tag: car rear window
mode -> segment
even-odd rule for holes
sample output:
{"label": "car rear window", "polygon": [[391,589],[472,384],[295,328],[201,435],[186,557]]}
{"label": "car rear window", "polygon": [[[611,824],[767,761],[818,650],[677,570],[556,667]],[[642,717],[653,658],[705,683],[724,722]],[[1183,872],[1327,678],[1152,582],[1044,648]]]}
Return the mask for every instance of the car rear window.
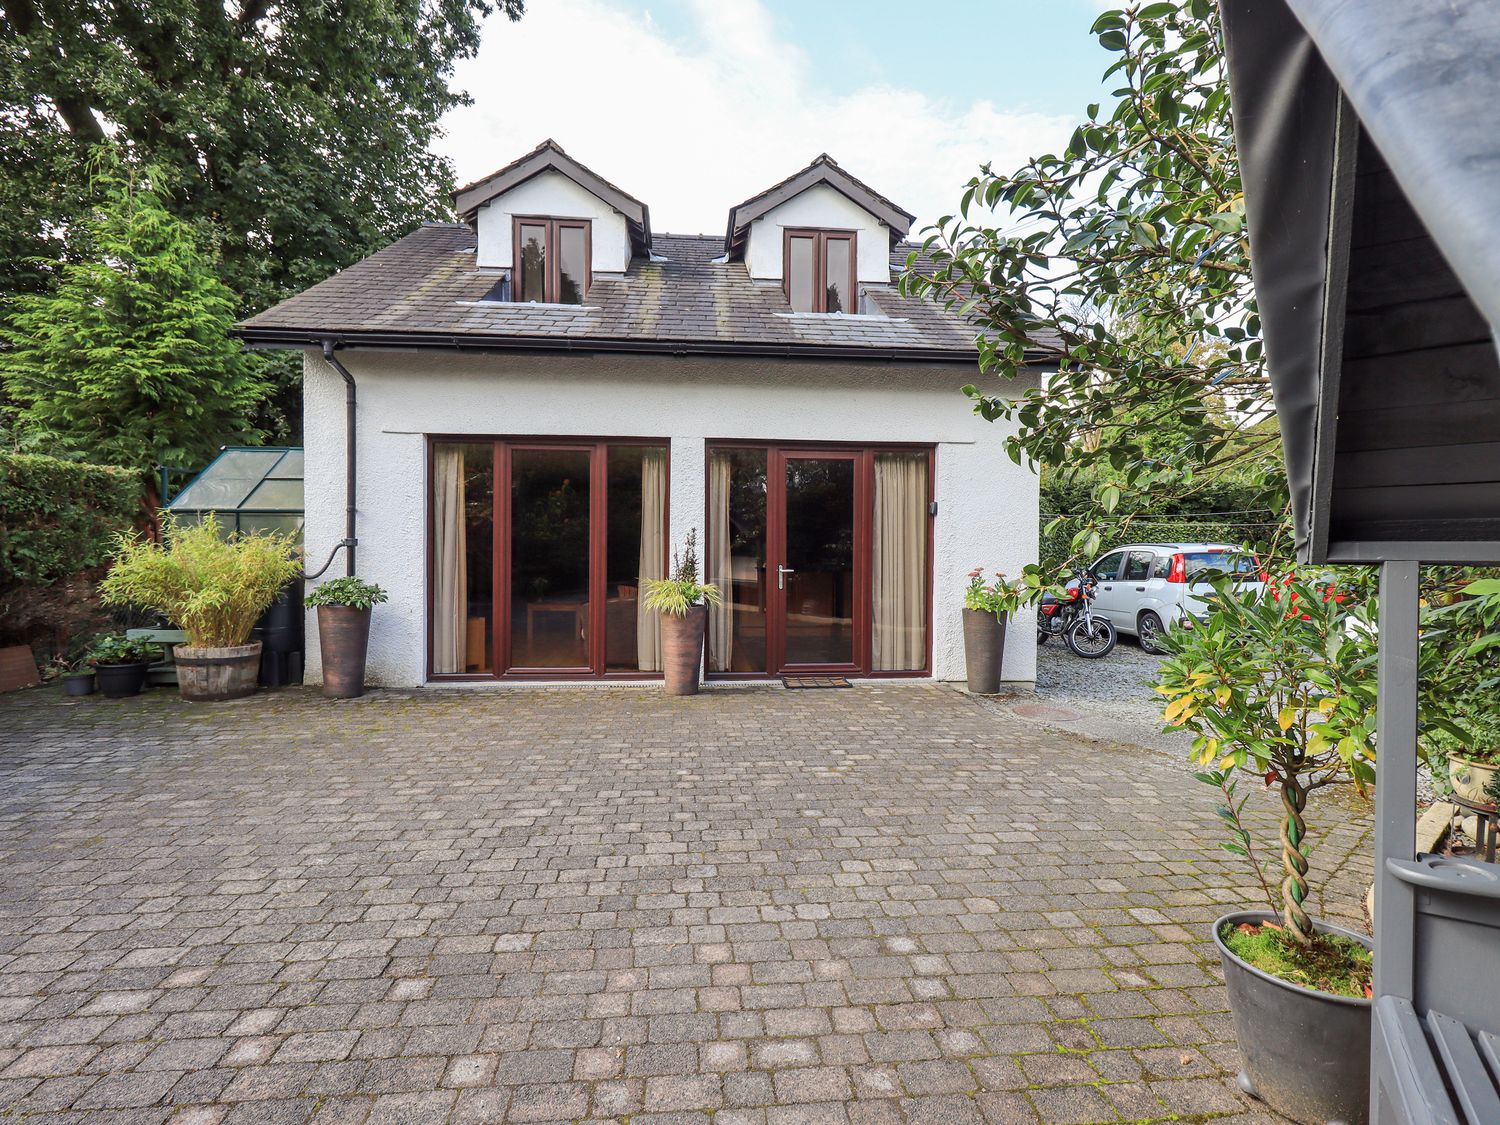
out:
{"label": "car rear window", "polygon": [[1243,580],[1256,578],[1258,569],[1254,557],[1243,553],[1218,551],[1220,552],[1191,552],[1184,555],[1186,580],[1192,581],[1209,571],[1227,573]]}

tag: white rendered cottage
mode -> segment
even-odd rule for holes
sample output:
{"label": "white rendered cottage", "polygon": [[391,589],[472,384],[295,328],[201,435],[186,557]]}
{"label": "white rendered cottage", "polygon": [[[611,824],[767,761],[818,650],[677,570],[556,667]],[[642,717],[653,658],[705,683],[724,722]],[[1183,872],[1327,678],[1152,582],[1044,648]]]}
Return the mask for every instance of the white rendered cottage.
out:
{"label": "white rendered cottage", "polygon": [[[707,679],[751,679],[798,673],[962,679],[961,592],[975,564],[1016,572],[1037,556],[1038,479],[1004,454],[1005,426],[976,419],[959,389],[977,378],[973,329],[955,315],[897,292],[912,217],[825,157],[730,211],[725,236],[652,235],[648,208],[548,143],[454,196],[461,224],[427,224],[374,255],[239,326],[248,344],[305,350],[306,545],[314,566],[350,537],[358,574],[390,591],[371,628],[369,681],[382,685],[647,678],[660,671],[659,625],[639,604],[642,581],[665,573],[690,532],[696,533],[703,571],[725,594],[709,623]],[[1018,622],[1004,662],[1007,681],[1034,680],[1030,619]],[[314,645],[307,676],[320,679]]]}

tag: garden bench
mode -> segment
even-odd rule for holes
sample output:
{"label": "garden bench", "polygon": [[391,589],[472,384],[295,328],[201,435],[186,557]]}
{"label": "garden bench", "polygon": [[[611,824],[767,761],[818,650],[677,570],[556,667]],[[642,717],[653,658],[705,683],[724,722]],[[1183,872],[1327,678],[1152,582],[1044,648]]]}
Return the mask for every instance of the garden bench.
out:
{"label": "garden bench", "polygon": [[1409,967],[1409,986],[1384,989],[1374,1003],[1372,1038],[1372,1119],[1376,1125],[1495,1125],[1500,1122],[1500,1035],[1489,1029],[1500,1027],[1500,980],[1494,972],[1493,955],[1500,925],[1500,866],[1473,860],[1426,855],[1414,860],[1386,859],[1386,873],[1411,895],[1411,929],[1401,928],[1387,938],[1397,971]]}
{"label": "garden bench", "polygon": [[1410,1001],[1403,997],[1382,996],[1376,1004],[1374,1031],[1375,1043],[1375,1092],[1376,1120],[1382,1123],[1404,1122],[1413,1125],[1486,1125],[1500,1121],[1500,1037],[1488,1032],[1473,1033],[1456,1019],[1433,1010],[1420,1017]]}

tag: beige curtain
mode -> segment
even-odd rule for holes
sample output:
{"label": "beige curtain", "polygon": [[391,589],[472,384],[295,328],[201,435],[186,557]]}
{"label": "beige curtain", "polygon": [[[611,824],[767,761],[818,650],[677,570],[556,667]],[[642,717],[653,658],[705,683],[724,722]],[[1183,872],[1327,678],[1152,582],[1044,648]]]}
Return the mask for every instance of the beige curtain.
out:
{"label": "beige curtain", "polygon": [[707,581],[718,586],[722,603],[708,607],[708,648],[709,668],[714,671],[728,671],[731,667],[733,644],[733,591],[729,512],[732,461],[726,453],[710,452],[708,460],[708,522],[705,569]]}
{"label": "beige curtain", "polygon": [[642,456],[641,501],[641,523],[637,601],[637,658],[639,671],[660,671],[662,667],[660,621],[659,615],[645,609],[643,601],[647,580],[664,578],[666,510],[668,485],[665,449],[647,449]]}
{"label": "beige curtain", "polygon": [[926,661],[926,569],[927,549],[928,457],[924,454],[877,454],[874,459],[873,594],[873,668],[882,671],[908,671],[921,669]]}
{"label": "beige curtain", "polygon": [[433,673],[465,673],[468,589],[466,559],[465,458],[462,446],[441,444],[434,447],[433,468]]}

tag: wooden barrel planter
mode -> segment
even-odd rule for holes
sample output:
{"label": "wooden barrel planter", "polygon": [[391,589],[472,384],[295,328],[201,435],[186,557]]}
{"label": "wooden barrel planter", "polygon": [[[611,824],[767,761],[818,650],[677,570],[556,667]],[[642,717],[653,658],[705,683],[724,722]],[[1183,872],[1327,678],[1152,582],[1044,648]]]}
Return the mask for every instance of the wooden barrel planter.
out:
{"label": "wooden barrel planter", "polygon": [[221,648],[174,646],[174,656],[180,693],[184,699],[196,701],[218,701],[242,698],[253,694],[257,688],[262,642],[256,641],[243,645]]}

